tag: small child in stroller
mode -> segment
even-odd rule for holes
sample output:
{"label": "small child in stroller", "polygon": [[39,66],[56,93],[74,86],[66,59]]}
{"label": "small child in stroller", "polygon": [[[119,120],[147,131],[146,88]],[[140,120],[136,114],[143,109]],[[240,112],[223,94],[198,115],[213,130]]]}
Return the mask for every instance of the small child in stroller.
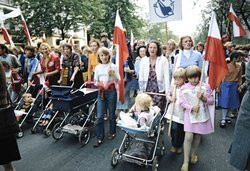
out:
{"label": "small child in stroller", "polygon": [[16,117],[17,121],[20,121],[25,113],[27,113],[30,109],[32,105],[33,101],[32,95],[29,93],[24,93],[22,96],[23,105],[21,107],[19,111],[21,111],[16,113]]}
{"label": "small child in stroller", "polygon": [[120,113],[120,117],[118,121],[118,124],[133,128],[139,128],[144,129],[150,127],[151,124],[154,118],[155,113],[156,114],[160,111],[159,107],[155,106],[154,107],[152,106],[153,102],[151,97],[147,94],[143,93],[141,93],[136,96],[135,103],[132,107],[127,114],[122,112]]}
{"label": "small child in stroller", "polygon": [[57,111],[53,110],[53,103],[52,103],[47,107],[49,108],[45,109],[44,113],[41,119],[41,124],[40,122],[39,126],[47,126],[50,120],[54,115],[56,112]]}
{"label": "small child in stroller", "polygon": [[[156,106],[152,106],[153,102],[151,97],[147,94],[143,93],[141,93],[136,96],[135,103],[128,113],[121,112],[120,115],[120,120],[118,120],[118,125],[120,125],[124,127],[130,128],[138,130],[148,131],[153,121],[156,114],[160,112],[160,108]],[[151,156],[153,147],[154,147],[154,144],[149,143],[142,141],[135,141],[135,142],[131,144],[130,148],[126,151],[126,154],[136,157],[147,159]]]}

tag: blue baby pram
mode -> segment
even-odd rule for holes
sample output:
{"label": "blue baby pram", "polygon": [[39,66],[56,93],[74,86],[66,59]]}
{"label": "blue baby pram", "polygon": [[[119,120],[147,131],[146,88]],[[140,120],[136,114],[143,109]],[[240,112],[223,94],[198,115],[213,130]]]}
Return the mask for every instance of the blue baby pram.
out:
{"label": "blue baby pram", "polygon": [[75,89],[69,86],[52,86],[51,88],[52,94],[51,98],[53,105],[53,109],[57,111],[62,111],[65,116],[62,121],[55,124],[52,130],[52,136],[55,140],[59,140],[63,137],[64,133],[74,134],[74,135],[78,136],[79,141],[82,146],[88,143],[90,138],[90,130],[91,126],[94,126],[96,110],[96,105],[98,93],[97,89],[84,88],[85,84],[78,89]]}
{"label": "blue baby pram", "polygon": [[[149,128],[149,129],[130,128],[119,124],[116,125],[121,128],[125,133],[125,135],[119,148],[115,148],[112,153],[111,162],[111,166],[114,168],[118,163],[121,160],[140,165],[148,166],[152,166],[152,170],[157,170],[158,166],[158,160],[160,156],[163,156],[164,152],[164,148],[163,144],[160,139],[161,131],[161,124],[163,119],[163,115],[159,111],[154,118]],[[142,151],[143,150],[149,150],[146,152],[144,151],[143,155],[133,155],[136,154],[130,151],[133,151],[133,145],[137,150],[137,147],[143,147]],[[137,144],[140,143],[139,145]]]}

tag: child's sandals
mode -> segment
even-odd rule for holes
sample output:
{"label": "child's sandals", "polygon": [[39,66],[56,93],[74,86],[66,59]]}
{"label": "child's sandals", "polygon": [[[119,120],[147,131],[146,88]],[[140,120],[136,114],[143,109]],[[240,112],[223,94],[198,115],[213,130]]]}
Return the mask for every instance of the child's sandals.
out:
{"label": "child's sandals", "polygon": [[181,168],[181,171],[188,171],[188,164],[183,164]]}
{"label": "child's sandals", "polygon": [[191,157],[190,163],[195,164],[198,162],[198,158],[197,154],[192,154]]}

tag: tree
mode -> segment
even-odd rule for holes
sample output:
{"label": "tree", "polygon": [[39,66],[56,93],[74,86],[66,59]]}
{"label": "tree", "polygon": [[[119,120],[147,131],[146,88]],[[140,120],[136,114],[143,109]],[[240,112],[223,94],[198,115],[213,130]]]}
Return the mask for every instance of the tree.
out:
{"label": "tree", "polygon": [[100,33],[103,32],[107,32],[109,36],[113,35],[114,26],[115,22],[116,12],[118,9],[123,25],[123,26],[127,31],[127,35],[129,38],[130,34],[131,29],[132,30],[135,36],[138,37],[141,35],[141,28],[143,28],[145,24],[145,22],[143,19],[136,15],[136,10],[134,9],[138,8],[135,3],[130,0],[100,0],[101,3],[103,8],[103,13],[96,23],[95,21],[91,26],[90,33],[96,37],[99,37]]}
{"label": "tree", "polygon": [[215,12],[217,16],[217,21],[220,29],[221,35],[227,33],[231,34],[230,33],[232,32],[232,28],[228,19],[228,15],[230,7],[231,2],[233,6],[233,8],[236,14],[241,21],[242,24],[245,25],[245,28],[250,31],[250,24],[248,18],[250,15],[250,1],[244,0],[237,1],[219,0],[212,0],[208,2],[207,6],[202,12],[203,23],[201,23],[197,29],[198,29],[198,34],[196,34],[195,39],[196,40],[200,40],[205,41],[206,38],[209,25],[210,17],[212,11],[216,11]]}
{"label": "tree", "polygon": [[52,35],[54,29],[57,29],[61,31],[62,40],[65,38],[65,34],[68,30],[73,29],[78,29],[80,25],[84,20],[83,16],[81,15],[84,1],[72,0],[53,0],[55,1],[47,0],[40,1],[34,0],[14,0],[15,5],[19,5],[21,9],[25,18],[30,31],[30,34],[36,36],[41,36],[45,32],[48,37]]}
{"label": "tree", "polygon": [[[54,1],[48,0],[39,1],[35,0],[13,0],[14,6],[19,6],[22,11],[23,15],[26,20],[30,33],[33,36],[41,37],[44,32],[47,36],[51,36],[56,30],[59,30],[63,40],[67,31],[72,30],[77,31],[79,28],[86,27],[90,28],[88,33],[96,37],[99,37],[100,33],[105,31],[112,37],[114,27],[116,11],[119,10],[122,21],[124,25],[128,32],[128,37],[131,29],[136,36],[140,36],[140,28],[144,26],[144,20],[137,16],[135,12],[136,5],[129,0],[52,0]],[[14,35],[18,35],[17,33],[23,28],[15,26],[22,24],[20,23],[22,22],[17,20],[10,22],[11,27],[13,31]]]}

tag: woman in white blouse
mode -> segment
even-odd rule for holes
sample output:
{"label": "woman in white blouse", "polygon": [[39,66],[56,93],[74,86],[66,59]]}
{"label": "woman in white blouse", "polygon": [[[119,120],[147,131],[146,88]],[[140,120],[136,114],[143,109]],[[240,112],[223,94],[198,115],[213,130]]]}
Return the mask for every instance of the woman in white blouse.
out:
{"label": "woman in white blouse", "polygon": [[[155,41],[152,41],[147,45],[146,54],[148,56],[141,59],[139,75],[139,87],[140,91],[158,93],[165,94],[168,92],[169,88],[169,66],[168,62],[166,58],[162,56],[161,47],[159,42]],[[165,110],[166,100],[167,99],[163,96],[159,95],[151,95],[152,98],[155,106],[156,104],[163,111]]]}

